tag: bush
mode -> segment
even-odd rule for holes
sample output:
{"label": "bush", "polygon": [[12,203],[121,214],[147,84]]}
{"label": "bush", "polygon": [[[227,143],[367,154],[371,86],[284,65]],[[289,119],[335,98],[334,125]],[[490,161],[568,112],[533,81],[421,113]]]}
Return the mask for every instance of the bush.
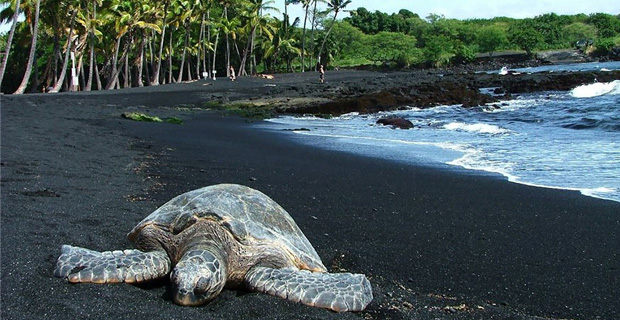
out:
{"label": "bush", "polygon": [[476,57],[478,50],[477,46],[473,45],[465,46],[467,45],[461,45],[457,47],[456,54],[453,58],[453,62],[456,64],[462,64],[469,63],[473,62],[476,58]]}
{"label": "bush", "polygon": [[426,41],[426,46],[424,52],[425,58],[428,63],[436,67],[443,67],[448,66],[451,60],[455,55],[454,45],[452,41],[446,36],[441,35],[432,38]]}
{"label": "bush", "polygon": [[615,39],[611,38],[604,38],[597,40],[595,43],[595,49],[593,53],[596,55],[602,56],[604,55],[608,55],[612,52],[611,51],[616,45]]}

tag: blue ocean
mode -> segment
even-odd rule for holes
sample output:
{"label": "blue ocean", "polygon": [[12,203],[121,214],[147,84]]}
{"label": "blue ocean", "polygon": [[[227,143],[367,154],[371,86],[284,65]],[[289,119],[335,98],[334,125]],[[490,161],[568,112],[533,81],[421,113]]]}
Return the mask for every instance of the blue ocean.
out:
{"label": "blue ocean", "polygon": [[[620,79],[607,83],[597,83],[581,86],[566,92],[544,92],[520,95],[511,100],[502,102],[499,109],[489,106],[467,109],[457,106],[442,106],[426,109],[418,109],[362,115],[354,113],[330,119],[310,117],[281,117],[269,120],[261,125],[274,130],[288,129],[297,141],[315,146],[420,165],[440,166],[500,174],[512,182],[550,188],[577,190],[586,195],[620,202]],[[620,69],[620,62],[607,62],[520,69],[515,70],[521,72],[547,72]],[[375,124],[378,119],[387,116],[400,116],[414,122],[415,128],[410,130],[393,129]],[[483,88],[490,92],[495,88]]]}

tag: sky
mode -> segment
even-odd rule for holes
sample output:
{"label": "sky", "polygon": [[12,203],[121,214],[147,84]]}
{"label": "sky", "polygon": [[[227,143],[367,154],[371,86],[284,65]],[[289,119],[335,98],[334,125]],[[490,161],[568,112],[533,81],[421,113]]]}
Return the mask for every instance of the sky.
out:
{"label": "sky", "polygon": [[[353,0],[345,9],[352,10],[363,7],[372,13],[376,10],[390,14],[395,13],[402,9],[406,9],[424,18],[431,13],[442,14],[447,18],[465,19],[480,18],[491,18],[501,16],[516,18],[532,18],[539,15],[552,12],[562,15],[570,15],[580,13],[587,14],[601,12],[616,15],[620,14],[620,0],[597,0],[593,1],[583,0],[455,0],[439,0],[431,1],[425,0],[413,1],[391,0]],[[301,5],[289,5],[289,13],[291,17],[299,17],[303,19],[303,10]],[[284,0],[275,0],[278,8],[284,13]],[[342,17],[348,17],[348,13],[338,13]]]}
{"label": "sky", "polygon": [[[587,14],[601,12],[616,15],[620,14],[620,0],[597,0],[593,1],[583,0],[439,0],[431,1],[425,0],[413,1],[391,0],[352,0],[345,10],[352,10],[363,7],[372,12],[378,10],[389,14],[397,12],[401,9],[406,9],[424,18],[431,13],[442,14],[447,18],[465,19],[480,18],[491,18],[501,16],[516,18],[529,18],[548,13],[565,14],[570,15],[580,13]],[[301,5],[289,5],[288,10],[292,20],[296,17],[303,18],[304,13]],[[275,6],[284,12],[284,0],[275,0]],[[10,24],[0,25],[0,32],[4,32],[10,29]],[[339,17],[347,17],[349,13],[343,12]],[[281,15],[273,12],[270,14],[279,16]]]}

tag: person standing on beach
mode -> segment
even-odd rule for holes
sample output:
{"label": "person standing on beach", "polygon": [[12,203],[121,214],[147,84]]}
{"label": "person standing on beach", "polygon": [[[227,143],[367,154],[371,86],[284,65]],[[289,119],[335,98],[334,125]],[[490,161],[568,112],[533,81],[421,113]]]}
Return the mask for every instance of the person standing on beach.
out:
{"label": "person standing on beach", "polygon": [[325,73],[324,66],[321,64],[319,67],[319,71],[320,83],[324,83],[324,79]]}
{"label": "person standing on beach", "polygon": [[235,75],[235,71],[232,65],[230,67],[229,73],[230,71],[230,77],[231,81],[235,81],[236,77]]}

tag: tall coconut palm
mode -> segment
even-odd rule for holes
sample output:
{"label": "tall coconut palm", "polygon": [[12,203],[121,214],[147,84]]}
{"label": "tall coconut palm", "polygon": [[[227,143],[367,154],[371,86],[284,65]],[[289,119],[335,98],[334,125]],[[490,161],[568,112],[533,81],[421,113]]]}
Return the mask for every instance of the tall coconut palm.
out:
{"label": "tall coconut palm", "polygon": [[84,10],[79,10],[76,21],[87,33],[89,48],[89,55],[88,72],[86,84],[84,88],[85,91],[90,91],[92,87],[94,64],[95,66],[95,46],[97,39],[102,37],[103,33],[97,28],[102,24],[101,20],[97,19],[97,7],[103,4],[101,0],[90,0],[93,4],[87,4]]}
{"label": "tall coconut palm", "polygon": [[[194,1],[189,1],[186,0],[182,1],[176,1],[173,10],[176,16],[176,20],[180,27],[181,23],[185,32],[185,36],[183,44],[183,48],[182,52],[181,63],[179,70],[179,74],[177,82],[183,81],[184,70],[185,68],[186,57],[190,39],[190,32],[191,22],[195,19],[194,12],[195,7],[197,3]],[[191,78],[191,74],[187,76]]]}
{"label": "tall coconut palm", "polygon": [[54,86],[49,92],[59,92],[61,88],[64,83],[66,76],[66,72],[68,64],[70,54],[72,50],[74,31],[74,24],[76,15],[79,10],[74,9],[72,15],[69,29],[69,33],[67,37],[67,42],[64,61],[61,69],[61,73],[56,84]]}
{"label": "tall coconut palm", "polygon": [[301,0],[300,3],[301,3],[303,7],[305,12],[304,17],[302,36],[302,41],[301,62],[301,71],[305,73],[305,60],[306,52],[305,48],[306,40],[306,35],[308,15],[310,6],[313,1],[314,0]]}
{"label": "tall coconut palm", "polygon": [[238,4],[238,0],[217,0],[223,8],[223,12],[222,17],[219,23],[220,30],[224,33],[226,44],[226,76],[230,78],[230,68],[231,64],[230,59],[230,38],[236,39],[236,29],[239,25],[239,21],[235,19],[229,19],[228,14],[228,8],[235,4]]}
{"label": "tall coconut palm", "polygon": [[163,3],[163,7],[159,7],[162,9],[159,13],[161,14],[162,18],[162,25],[160,34],[161,34],[159,50],[157,60],[151,81],[151,85],[159,85],[160,72],[162,63],[164,45],[164,41],[166,32],[167,23],[168,9],[170,5],[171,0],[165,0]]}
{"label": "tall coconut palm", "polygon": [[159,31],[159,26],[153,23],[144,20],[146,15],[142,9],[135,8],[141,6],[140,2],[135,2],[114,0],[113,4],[111,8],[116,16],[115,25],[114,29],[116,33],[116,40],[112,62],[112,73],[106,89],[112,89],[117,85],[119,75],[122,70],[118,66],[118,59],[120,48],[123,43],[122,40],[127,33],[130,36],[124,41],[123,50],[120,60],[125,67],[125,87],[129,86],[128,81],[129,77],[128,70],[128,55],[133,39],[134,33],[142,29],[149,29]]}
{"label": "tall coconut palm", "polygon": [[274,65],[277,65],[281,54],[286,60],[286,71],[293,71],[290,56],[293,55],[301,55],[301,50],[297,46],[297,40],[291,35],[289,31],[299,24],[300,19],[296,18],[292,24],[289,24],[289,20],[287,14],[282,21],[275,19],[275,23],[279,24],[280,27],[270,43],[264,43],[265,58],[271,58]]}
{"label": "tall coconut palm", "polygon": [[[317,16],[318,16],[317,5],[319,1],[323,2],[326,0],[313,0],[314,2],[314,7],[312,13],[311,28],[310,43],[311,49],[310,47],[310,52],[314,53],[315,45],[314,36],[316,28]],[[313,59],[314,55],[312,54],[311,53],[311,58],[310,65],[315,67],[314,68],[315,72],[316,70],[316,64],[314,64]]]}
{"label": "tall coconut palm", "polygon": [[342,10],[349,4],[351,3],[351,0],[329,0],[327,4],[330,11],[331,11],[335,14],[334,15],[328,30],[324,38],[318,54],[318,59],[320,63],[321,61],[321,56],[323,52],[325,44],[333,27],[337,17],[338,13]]}
{"label": "tall coconut palm", "polygon": [[[12,18],[12,25],[8,37],[6,45],[4,57],[2,63],[0,67],[0,88],[2,83],[9,55],[11,46],[18,20],[20,12],[19,7],[20,9],[20,0],[16,0],[13,11],[14,11]],[[5,19],[0,19],[0,23],[6,22]],[[11,1],[4,0],[0,3],[6,3]],[[10,10],[10,6],[8,6],[7,9]]]}
{"label": "tall coconut palm", "polygon": [[20,85],[14,94],[23,94],[27,86],[32,72],[33,64],[35,57],[37,43],[39,23],[40,4],[40,0],[37,0],[35,7],[34,21],[32,24],[32,36],[31,47],[27,64],[24,76]]}
{"label": "tall coconut palm", "polygon": [[246,73],[245,69],[248,56],[252,54],[253,52],[254,45],[257,29],[261,28],[271,38],[270,30],[264,27],[265,25],[262,20],[261,13],[266,10],[272,10],[277,11],[277,9],[271,5],[275,3],[273,0],[262,1],[264,0],[250,0],[247,12],[248,20],[247,26],[249,30],[249,36],[240,64],[238,75],[240,76]]}

